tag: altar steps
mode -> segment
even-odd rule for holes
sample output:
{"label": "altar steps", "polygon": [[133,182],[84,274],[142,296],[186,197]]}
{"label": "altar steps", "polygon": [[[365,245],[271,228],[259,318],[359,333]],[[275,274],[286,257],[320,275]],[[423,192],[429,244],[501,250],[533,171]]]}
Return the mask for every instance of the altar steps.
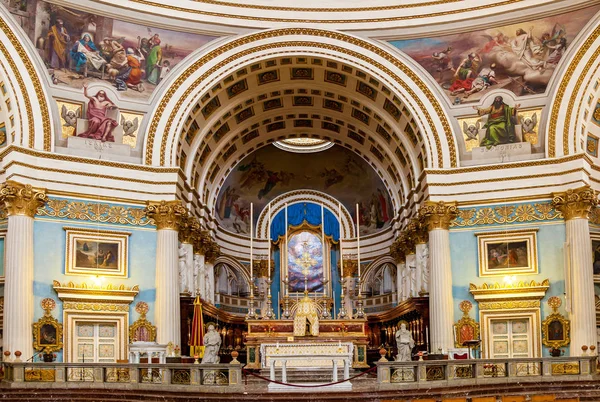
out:
{"label": "altar steps", "polygon": [[[331,369],[317,368],[287,368],[287,383],[332,383],[333,370]],[[258,374],[263,377],[268,378],[270,377],[270,369],[261,369]],[[354,377],[362,372],[361,370],[350,369],[349,377]],[[281,381],[281,369],[275,369],[275,377],[277,381]],[[338,382],[343,379],[344,370],[338,368]],[[248,380],[250,384],[250,377],[252,377],[252,383],[265,381],[252,376],[248,376]],[[356,379],[352,380],[353,383],[367,377],[363,376]]]}

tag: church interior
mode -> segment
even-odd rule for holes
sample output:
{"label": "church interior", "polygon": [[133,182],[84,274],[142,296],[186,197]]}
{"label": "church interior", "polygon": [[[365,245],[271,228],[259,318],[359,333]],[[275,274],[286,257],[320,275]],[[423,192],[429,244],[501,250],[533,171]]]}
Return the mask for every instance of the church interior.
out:
{"label": "church interior", "polygon": [[258,400],[473,401],[600,401],[599,343],[600,323],[600,0],[334,0],[305,2],[256,0],[0,0],[0,396],[5,400]]}

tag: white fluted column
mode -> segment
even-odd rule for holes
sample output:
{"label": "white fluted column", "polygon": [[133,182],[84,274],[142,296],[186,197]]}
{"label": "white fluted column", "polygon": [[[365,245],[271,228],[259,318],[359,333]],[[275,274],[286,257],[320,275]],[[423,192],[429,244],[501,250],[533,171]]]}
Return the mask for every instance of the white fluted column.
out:
{"label": "white fluted column", "polygon": [[440,349],[444,352],[453,347],[453,326],[454,322],[453,309],[451,262],[450,253],[449,226],[451,221],[457,216],[457,206],[453,204],[427,202],[420,211],[420,215],[426,223],[429,231],[429,244],[430,274],[429,293],[430,335],[431,343],[430,350],[436,353]]}
{"label": "white fluted column", "polygon": [[175,345],[181,344],[179,283],[178,260],[178,231],[183,221],[187,215],[187,211],[180,201],[161,201],[160,203],[148,202],[145,213],[154,220],[157,228],[156,263],[156,282],[155,323],[157,327],[157,342],[162,345],[171,342]]}
{"label": "white fluted column", "polygon": [[571,340],[570,347],[570,356],[580,356],[582,353],[581,346],[597,345],[596,318],[594,293],[592,253],[588,219],[590,210],[598,204],[597,193],[588,186],[574,190],[570,190],[566,192],[553,194],[553,204],[556,209],[561,211],[566,221],[566,240],[569,252],[569,278],[564,282],[571,285],[566,289],[566,296],[571,308],[570,317]]}
{"label": "white fluted column", "polygon": [[44,190],[34,189],[30,186],[14,182],[8,182],[0,188],[0,201],[8,214],[8,226],[6,240],[4,307],[4,318],[3,345],[4,351],[16,352],[21,351],[23,360],[27,360],[33,355],[32,324],[34,320],[34,302],[33,291],[34,269],[33,252],[34,254],[33,233],[34,216],[38,207],[42,207],[47,200]]}

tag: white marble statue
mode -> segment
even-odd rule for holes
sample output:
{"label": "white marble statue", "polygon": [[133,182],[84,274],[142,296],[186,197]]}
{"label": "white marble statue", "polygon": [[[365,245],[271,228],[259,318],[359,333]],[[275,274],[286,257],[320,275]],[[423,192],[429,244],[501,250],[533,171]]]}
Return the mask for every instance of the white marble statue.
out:
{"label": "white marble statue", "polygon": [[214,304],[214,270],[213,265],[209,263],[205,263],[205,277],[204,275],[205,283],[205,300],[209,301],[210,303]]}
{"label": "white marble statue", "polygon": [[427,243],[421,249],[420,259],[419,260],[420,264],[421,282],[421,289],[418,291],[423,291],[427,294],[429,290],[428,286],[429,282],[429,248]]}
{"label": "white marble statue", "polygon": [[203,270],[202,263],[203,257],[199,254],[194,254],[193,261],[193,290],[194,296],[199,295],[202,297],[203,292],[201,292],[201,285],[200,280],[203,276]]}
{"label": "white marble statue", "polygon": [[184,293],[189,292],[188,272],[187,261],[188,252],[187,248],[184,244],[180,244],[178,249],[179,263],[179,275],[180,293]]}
{"label": "white marble statue", "polygon": [[208,330],[204,337],[204,354],[201,363],[204,364],[214,364],[219,363],[220,359],[218,354],[221,344],[221,338],[220,334],[216,331],[214,325],[209,325]]}
{"label": "white marble statue", "polygon": [[404,300],[408,299],[409,295],[409,269],[407,265],[403,263],[401,273],[401,293],[400,300],[404,301]]}
{"label": "white marble statue", "polygon": [[347,318],[352,319],[353,315],[353,301],[352,297],[354,293],[355,286],[355,282],[354,278],[350,277],[346,277],[343,279],[344,293],[345,291],[344,298],[344,307],[346,311]]}
{"label": "white marble statue", "polygon": [[417,269],[416,265],[410,265],[406,264],[409,269],[410,293],[409,291],[410,298],[411,297],[416,297],[418,293],[418,290],[416,289],[417,285],[417,278],[416,273]]}
{"label": "white marble statue", "polygon": [[410,331],[406,329],[406,323],[401,323],[400,329],[396,332],[395,337],[397,345],[398,353],[396,357],[396,361],[411,361],[412,355],[412,350],[415,344],[414,340]]}

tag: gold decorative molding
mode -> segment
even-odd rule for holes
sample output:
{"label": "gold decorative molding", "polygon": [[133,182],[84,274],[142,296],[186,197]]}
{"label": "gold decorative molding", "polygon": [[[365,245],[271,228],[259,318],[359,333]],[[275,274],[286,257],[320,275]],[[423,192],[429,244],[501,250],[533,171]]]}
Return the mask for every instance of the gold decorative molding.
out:
{"label": "gold decorative molding", "polygon": [[598,206],[598,192],[594,190],[588,185],[575,189],[570,189],[565,192],[557,193],[552,193],[552,203],[553,207],[561,212],[566,220],[577,219],[588,219],[592,208]]}
{"label": "gold decorative molding", "polygon": [[77,284],[71,281],[65,283],[61,283],[57,280],[53,280],[53,288],[58,293],[58,297],[62,300],[67,300],[72,301],[73,299],[90,301],[91,300],[101,300],[105,302],[113,300],[122,302],[127,301],[131,302],[135,296],[139,293],[139,286],[135,285],[131,287],[122,284],[117,286],[111,284],[101,285],[89,284],[85,283]]}
{"label": "gold decorative molding", "polygon": [[163,200],[159,202],[148,201],[144,211],[147,216],[155,221],[157,230],[169,229],[178,231],[189,213],[180,200],[168,201]]}
{"label": "gold decorative molding", "polygon": [[504,205],[493,207],[459,209],[457,218],[451,222],[451,227],[465,227],[501,224],[520,222],[528,222],[548,220],[553,220],[561,217],[561,213],[555,209],[551,203],[533,203],[535,204]]}
{"label": "gold decorative molding", "polygon": [[72,310],[87,311],[92,311],[97,312],[101,311],[106,312],[129,312],[129,303],[110,303],[86,301],[63,301],[63,310],[66,311]]}
{"label": "gold decorative molding", "polygon": [[20,183],[12,181],[8,181],[0,187],[0,202],[6,210],[9,216],[14,215],[34,217],[38,208],[42,207],[48,200],[45,189],[37,189],[28,184],[24,185]]}
{"label": "gold decorative molding", "polygon": [[469,286],[469,290],[471,293],[475,292],[479,292],[480,294],[491,293],[498,293],[498,291],[508,291],[512,292],[516,290],[527,290],[541,288],[547,289],[550,285],[549,279],[545,279],[540,283],[533,280],[529,282],[521,281],[515,284],[511,284],[505,283],[501,284],[497,282],[493,284],[483,283],[482,285],[478,286],[472,283]]}
{"label": "gold decorative molding", "polygon": [[187,215],[181,219],[179,227],[178,237],[180,242],[186,244],[193,244],[196,234],[200,229],[200,224],[196,218],[191,215]]}
{"label": "gold decorative molding", "polygon": [[98,203],[49,198],[46,204],[37,211],[39,216],[43,216],[104,223],[111,223],[124,224],[138,226],[146,226],[154,224],[153,220],[147,217],[144,208],[129,208],[122,206],[103,203]]}
{"label": "gold decorative molding", "polygon": [[457,202],[447,203],[442,201],[438,202],[426,201],[424,206],[419,211],[419,216],[427,226],[428,230],[431,231],[437,229],[449,230],[450,224],[458,215]]}
{"label": "gold decorative molding", "polygon": [[[539,302],[545,295],[550,286],[549,280],[545,279],[540,283],[533,280],[528,282],[522,281],[515,283],[499,283],[489,284],[485,283],[480,286],[471,283],[468,290],[479,303],[480,310],[484,309],[481,303],[486,302],[485,308],[496,310],[502,308],[501,306],[508,308],[516,308],[517,302],[536,302],[539,308]],[[520,308],[525,308],[521,305]]]}
{"label": "gold decorative molding", "polygon": [[510,301],[492,301],[490,302],[482,301],[478,303],[480,310],[519,310],[535,308],[540,308],[540,300],[512,300]]}
{"label": "gold decorative molding", "polygon": [[[419,18],[426,18],[471,12],[475,12],[489,8],[513,4],[524,0],[503,0],[493,4],[488,4],[460,9],[452,9],[426,14],[416,15],[402,15],[391,17],[370,18],[349,20],[341,19],[307,19],[255,16],[246,13],[236,14],[230,14],[194,9],[146,0],[132,0],[132,2],[147,5],[163,8],[180,12],[190,13],[214,17],[271,22],[302,23],[371,23],[395,21],[411,20]],[[454,0],[438,0],[436,1],[428,1],[424,3],[418,3],[413,6],[421,6],[443,4],[451,2]],[[360,8],[345,8],[341,10],[350,10],[355,12],[362,10],[367,14],[373,9],[369,7],[362,7]],[[404,5],[402,6],[378,6],[377,10],[389,10],[397,8],[407,8],[411,6]],[[272,9],[281,10],[281,7],[265,6],[254,6],[260,9],[268,10]],[[338,9],[320,8],[316,10],[329,11],[341,11]],[[293,8],[293,10],[312,10],[309,8]],[[206,2],[214,4],[211,0]],[[286,11],[284,7],[282,11]]]}
{"label": "gold decorative molding", "polygon": [[[51,128],[49,108],[45,96],[42,85],[35,68],[27,52],[12,30],[3,19],[0,18],[0,30],[8,37],[9,41],[16,51],[29,74],[27,78],[29,79],[34,88],[36,96],[35,102],[41,115],[43,134],[43,145],[44,151],[51,151]],[[4,54],[7,61],[10,65],[10,71],[14,74],[19,86],[21,96],[23,96],[27,115],[27,120],[29,124],[28,143],[29,148],[34,148],[35,142],[35,126],[33,123],[35,119],[34,111],[32,107],[33,103],[29,97],[29,92],[21,75],[20,70],[16,65],[14,61],[14,57],[8,50],[2,42],[0,42],[0,52]],[[23,119],[21,119],[21,130],[25,129]]]}

